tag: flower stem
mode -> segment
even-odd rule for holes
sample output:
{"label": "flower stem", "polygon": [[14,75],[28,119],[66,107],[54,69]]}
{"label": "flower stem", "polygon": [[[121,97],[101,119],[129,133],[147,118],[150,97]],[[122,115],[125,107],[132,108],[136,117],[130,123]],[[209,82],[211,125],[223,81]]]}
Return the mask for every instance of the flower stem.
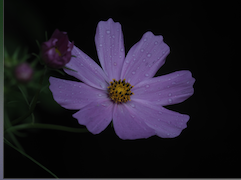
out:
{"label": "flower stem", "polygon": [[22,154],[23,155],[28,158],[35,163],[45,170],[49,173],[54,177],[58,179],[59,179],[57,176],[44,166],[28,155],[22,151],[17,148],[13,145],[6,139],[4,137],[4,142],[11,147]]}
{"label": "flower stem", "polygon": [[81,133],[90,132],[87,129],[83,128],[74,128],[57,125],[49,124],[34,123],[36,124],[28,123],[26,124],[24,124],[13,126],[5,130],[5,133],[14,132],[12,131],[27,129],[47,129],[58,130],[77,133]]}
{"label": "flower stem", "polygon": [[22,121],[32,114],[32,113],[34,110],[37,103],[38,98],[43,82],[46,71],[47,68],[45,67],[44,71],[40,80],[40,86],[35,95],[33,99],[31,105],[30,103],[30,107],[27,113],[26,113],[22,116],[16,119],[12,122],[12,124],[16,124]]}

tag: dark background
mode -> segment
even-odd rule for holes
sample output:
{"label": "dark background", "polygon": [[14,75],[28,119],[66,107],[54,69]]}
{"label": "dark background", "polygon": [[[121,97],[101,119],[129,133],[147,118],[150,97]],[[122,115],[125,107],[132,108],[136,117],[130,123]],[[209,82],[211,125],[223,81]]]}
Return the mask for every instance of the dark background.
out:
{"label": "dark background", "polygon": [[[240,52],[240,40],[237,46],[240,21],[240,6],[231,2],[205,3],[198,1],[140,1],[136,0],[130,1],[117,0],[101,1],[51,1],[9,0],[4,2],[5,26],[5,45],[11,53],[17,45],[28,46],[30,52],[39,53],[35,40],[45,41],[43,33],[47,30],[49,37],[56,28],[67,32],[70,40],[88,55],[98,62],[94,39],[97,23],[102,20],[106,20],[111,17],[115,22],[121,22],[126,52],[138,41],[146,31],[151,31],[156,35],[163,35],[165,41],[171,49],[170,53],[164,66],[158,71],[157,75],[161,75],[184,69],[190,70],[196,80],[194,87],[194,95],[184,102],[176,105],[168,106],[169,109],[190,115],[188,126],[178,137],[171,139],[165,139],[155,136],[147,139],[131,140],[120,140],[111,126],[96,136],[89,133],[80,134],[49,130],[28,131],[30,136],[18,139],[28,154],[56,174],[59,178],[106,177],[135,177],[139,178],[154,177],[210,178],[233,177],[240,178],[240,115],[235,114],[240,110],[240,66],[234,65],[239,59],[234,53]],[[4,152],[4,178],[53,178],[48,173],[13,149],[5,145]],[[70,127],[83,127],[71,116],[75,112],[59,107],[53,110],[48,108],[48,103],[44,102],[48,97],[43,94],[37,107],[35,115],[44,123],[63,125]]]}

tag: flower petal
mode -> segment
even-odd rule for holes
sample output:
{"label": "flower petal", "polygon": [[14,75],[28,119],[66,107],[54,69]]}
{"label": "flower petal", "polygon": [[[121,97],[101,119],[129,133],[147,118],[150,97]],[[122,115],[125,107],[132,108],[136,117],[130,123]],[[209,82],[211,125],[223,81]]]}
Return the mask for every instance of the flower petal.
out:
{"label": "flower petal", "polygon": [[171,111],[159,106],[156,106],[150,103],[146,103],[141,101],[132,101],[125,104],[115,106],[113,116],[113,122],[116,133],[120,138],[125,139],[130,139],[147,138],[153,135],[157,135],[163,138],[172,138],[178,136],[185,127],[186,129],[186,123],[189,119],[189,115],[183,115],[179,113]]}
{"label": "flower petal", "polygon": [[155,135],[155,131],[151,128],[149,127],[145,124],[143,119],[135,108],[135,102],[126,103],[120,104],[115,104],[113,114],[113,123],[116,134],[122,139],[132,139],[147,138],[151,136]]}
{"label": "flower petal", "polygon": [[180,135],[181,131],[187,127],[187,125],[186,124],[190,117],[187,115],[182,114],[166,109],[166,108],[154,105],[152,103],[148,103],[139,101],[137,101],[136,106],[137,111],[139,112],[139,116],[141,116],[144,120],[144,121],[149,127],[154,129],[157,136],[164,138],[173,138],[179,135]]}
{"label": "flower petal", "polygon": [[192,76],[191,72],[187,70],[184,70],[180,71],[176,71],[176,72],[161,76],[145,80],[140,83],[133,88],[132,91],[134,94],[131,98],[132,100],[139,99],[144,101],[148,101],[153,103],[156,104],[164,106],[167,105],[176,104],[182,102],[191,96],[194,92],[193,85],[195,81],[195,80]]}
{"label": "flower petal", "polygon": [[87,84],[98,89],[100,89],[105,90],[108,86],[108,81],[109,81],[105,74],[99,65],[88,56],[75,46],[74,46],[72,50],[72,55],[76,56],[77,57],[72,57],[70,61],[66,66],[68,68],[75,70],[75,71],[64,69],[65,72],[70,75],[73,76]]}
{"label": "flower petal", "polygon": [[124,63],[121,75],[121,79],[125,79],[133,85],[136,85],[137,83],[146,79],[152,78],[158,70],[164,63],[166,58],[170,51],[170,49],[167,44],[166,45],[163,41],[163,37],[161,36],[156,36],[151,32],[146,32],[143,36],[141,40],[132,47],[128,53],[124,62]]}
{"label": "flower petal", "polygon": [[54,100],[63,107],[69,109],[80,109],[84,107],[97,99],[106,99],[108,98],[106,92],[106,91],[101,90],[93,88],[83,83],[72,81],[60,79],[52,77],[49,78],[50,83],[50,87],[49,87],[52,92]]}
{"label": "flower petal", "polygon": [[73,115],[74,119],[75,117],[81,125],[85,125],[90,132],[94,134],[97,134],[103,131],[108,125],[111,121],[112,120],[113,104],[114,103],[109,100],[103,99],[97,99],[97,100],[89,104],[79,111]]}
{"label": "flower petal", "polygon": [[95,42],[98,55],[101,65],[104,70],[110,81],[114,78],[118,80],[120,79],[121,70],[123,65],[123,63],[125,56],[123,37],[122,31],[121,29],[121,25],[117,22],[115,23],[111,18],[107,21],[101,21],[98,23],[95,38]]}

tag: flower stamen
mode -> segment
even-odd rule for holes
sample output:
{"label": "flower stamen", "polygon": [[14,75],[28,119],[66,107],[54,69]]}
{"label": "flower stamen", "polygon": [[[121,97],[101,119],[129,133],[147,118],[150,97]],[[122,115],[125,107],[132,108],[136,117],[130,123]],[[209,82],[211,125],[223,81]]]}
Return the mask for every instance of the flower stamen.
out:
{"label": "flower stamen", "polygon": [[60,57],[61,55],[61,54],[57,47],[55,47],[55,51]]}
{"label": "flower stamen", "polygon": [[134,93],[131,92],[131,89],[135,86],[132,86],[128,83],[125,82],[125,79],[117,81],[114,78],[112,82],[110,82],[110,86],[108,87],[109,97],[116,103],[124,103],[128,101],[131,101],[130,96],[134,94]]}

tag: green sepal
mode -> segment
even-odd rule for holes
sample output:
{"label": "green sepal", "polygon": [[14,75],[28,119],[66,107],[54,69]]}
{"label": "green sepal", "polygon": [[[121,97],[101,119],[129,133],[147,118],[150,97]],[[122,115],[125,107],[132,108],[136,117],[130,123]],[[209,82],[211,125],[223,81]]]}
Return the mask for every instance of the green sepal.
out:
{"label": "green sepal", "polygon": [[63,67],[63,69],[72,70],[70,71],[79,72],[77,71],[67,67]]}

